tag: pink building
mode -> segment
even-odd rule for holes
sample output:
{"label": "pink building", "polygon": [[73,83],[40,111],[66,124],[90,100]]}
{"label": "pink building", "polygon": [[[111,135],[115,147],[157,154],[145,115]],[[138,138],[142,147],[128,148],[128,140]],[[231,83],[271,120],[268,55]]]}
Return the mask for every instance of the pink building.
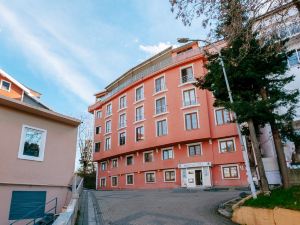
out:
{"label": "pink building", "polygon": [[195,78],[206,75],[204,66],[205,60],[203,49],[194,42],[175,49],[169,48],[131,69],[107,86],[105,90],[96,94],[96,103],[89,107],[89,111],[95,115],[95,135],[94,140],[95,148],[94,159],[98,164],[97,188],[102,190],[111,189],[118,189],[196,187],[229,186],[247,186],[246,172],[235,124],[229,122],[232,114],[221,108],[213,108],[214,96],[206,90],[200,90],[194,86]]}
{"label": "pink building", "polygon": [[39,101],[40,94],[28,88],[21,84],[5,72],[0,69],[0,150],[1,154],[0,163],[0,225],[12,224],[15,220],[21,220],[13,224],[23,224],[33,218],[42,216],[46,213],[59,213],[63,206],[67,205],[71,195],[69,188],[74,174],[77,133],[77,128],[80,123],[79,120],[62,115],[50,110]]}

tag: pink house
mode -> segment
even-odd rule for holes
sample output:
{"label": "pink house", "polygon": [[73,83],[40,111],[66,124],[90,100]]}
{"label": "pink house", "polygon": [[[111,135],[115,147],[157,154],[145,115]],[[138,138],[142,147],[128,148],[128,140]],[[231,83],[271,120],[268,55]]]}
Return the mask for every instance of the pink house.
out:
{"label": "pink house", "polygon": [[72,182],[74,172],[76,148],[77,128],[80,123],[79,120],[54,112],[40,102],[40,94],[28,88],[21,84],[5,72],[0,69],[0,150],[1,154],[0,163],[0,225],[11,224],[17,220],[16,224],[24,224],[34,218],[40,217],[47,213],[59,213],[68,202],[71,196],[71,192],[69,187]]}

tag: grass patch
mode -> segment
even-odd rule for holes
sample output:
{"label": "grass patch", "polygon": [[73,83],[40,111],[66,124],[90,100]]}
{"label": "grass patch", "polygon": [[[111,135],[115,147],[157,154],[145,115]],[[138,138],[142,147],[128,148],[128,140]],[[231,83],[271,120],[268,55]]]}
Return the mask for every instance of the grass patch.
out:
{"label": "grass patch", "polygon": [[244,206],[248,206],[260,208],[268,208],[272,209],[276,207],[280,207],[290,209],[296,210],[300,210],[300,186],[295,186],[285,190],[281,188],[276,189],[272,191],[270,196],[259,195],[256,200],[251,198],[244,203]]}

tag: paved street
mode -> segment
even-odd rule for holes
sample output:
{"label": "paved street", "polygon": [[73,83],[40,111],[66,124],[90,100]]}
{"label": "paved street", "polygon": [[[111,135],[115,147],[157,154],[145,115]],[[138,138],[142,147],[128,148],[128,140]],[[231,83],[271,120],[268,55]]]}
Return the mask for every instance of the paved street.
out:
{"label": "paved street", "polygon": [[218,204],[237,196],[240,192],[236,191],[224,191],[210,192],[197,190],[197,191],[180,190],[156,190],[113,191],[94,191],[94,195],[97,200],[101,213],[99,214],[100,222],[106,225],[232,225],[233,223],[229,220],[222,217],[216,211]]}

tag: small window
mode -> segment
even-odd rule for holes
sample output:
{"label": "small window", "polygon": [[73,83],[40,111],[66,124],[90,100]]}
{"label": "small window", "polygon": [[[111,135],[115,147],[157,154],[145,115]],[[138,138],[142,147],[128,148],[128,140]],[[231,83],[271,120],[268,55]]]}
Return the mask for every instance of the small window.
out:
{"label": "small window", "polygon": [[111,179],[111,183],[112,187],[114,187],[118,186],[118,177],[116,176],[112,176]]}
{"label": "small window", "polygon": [[98,119],[102,117],[102,111],[96,111],[96,118]]}
{"label": "small window", "polygon": [[127,174],[126,177],[126,185],[133,185],[134,183],[134,175],[132,174]]}
{"label": "small window", "polygon": [[126,141],[126,132],[121,132],[123,133],[119,133],[119,145],[125,145]]}
{"label": "small window", "polygon": [[197,113],[195,112],[193,113],[191,113],[185,114],[185,122],[186,130],[189,130],[198,129],[198,122]]}
{"label": "small window", "polygon": [[291,67],[295,66],[295,65],[299,64],[299,57],[298,52],[297,50],[293,50],[293,52],[290,56],[289,55],[287,59],[288,61],[288,65]]}
{"label": "small window", "polygon": [[167,111],[166,102],[166,97],[162,97],[162,98],[156,100],[155,106],[156,112],[154,113],[159,114],[163,113]]}
{"label": "small window", "polygon": [[192,67],[188,67],[181,70],[181,82],[182,84],[194,81],[195,80],[194,78],[193,71]]}
{"label": "small window", "polygon": [[1,89],[6,91],[10,91],[11,85],[11,83],[4,80],[2,80],[1,85]]}
{"label": "small window", "polygon": [[123,128],[126,127],[126,114],[124,113],[125,114],[121,114],[119,117],[119,128]]}
{"label": "small window", "polygon": [[154,154],[153,156],[153,151],[149,152],[145,152],[144,155],[144,162],[148,163],[149,162],[153,162],[153,158]]}
{"label": "small window", "polygon": [[163,160],[172,159],[173,159],[173,149],[164,149],[162,152],[163,156]]}
{"label": "small window", "polygon": [[112,115],[112,104],[111,103],[107,105],[106,108],[106,116],[108,116]]}
{"label": "small window", "polygon": [[222,166],[223,178],[226,179],[234,179],[239,178],[238,170],[238,166]]}
{"label": "small window", "polygon": [[106,187],[106,178],[101,178],[100,181],[100,187]]}
{"label": "small window", "polygon": [[153,172],[147,172],[146,174],[145,172],[146,182],[147,183],[154,183],[155,181],[155,173]]}
{"label": "small window", "polygon": [[218,109],[214,111],[216,112],[215,113],[217,125],[222,125],[228,123],[232,122],[231,121],[230,114],[228,110],[224,109]]}
{"label": "small window", "polygon": [[233,140],[225,140],[223,141],[219,141],[220,152],[222,153],[229,152],[233,152],[235,151],[235,147],[234,142]]}
{"label": "small window", "polygon": [[102,171],[106,171],[107,169],[107,163],[105,162],[101,162],[101,169]]}
{"label": "small window", "polygon": [[188,148],[189,156],[194,156],[201,155],[201,146],[200,144],[197,144],[193,145],[189,145]]}
{"label": "small window", "polygon": [[99,134],[101,133],[101,126],[97,126],[96,128],[96,132],[94,133]]}
{"label": "small window", "polygon": [[22,130],[19,152],[18,157],[21,159],[26,159],[30,160],[43,161],[44,157],[45,144],[46,138],[46,130],[35,128],[25,125],[23,125]]}
{"label": "small window", "polygon": [[112,168],[117,168],[118,166],[118,159],[112,159]]}
{"label": "small window", "polygon": [[141,127],[136,127],[136,141],[140,141],[144,140],[144,126],[139,126]]}
{"label": "small window", "polygon": [[126,100],[126,96],[122,96],[121,98],[120,96],[119,103],[119,109],[122,109],[126,108],[127,105]]}
{"label": "small window", "polygon": [[161,91],[165,90],[165,78],[163,75],[162,77],[155,79],[155,91],[156,93]]}
{"label": "small window", "polygon": [[157,122],[157,136],[162,136],[167,135],[167,121],[165,118],[164,120],[158,121]]}
{"label": "small window", "polygon": [[105,127],[105,131],[106,133],[110,133],[112,131],[111,124],[111,120],[107,121],[106,122]]}
{"label": "small window", "polygon": [[197,103],[195,89],[191,89],[189,90],[183,91],[183,105],[185,106],[189,106],[196,105]]}
{"label": "small window", "polygon": [[100,150],[101,144],[101,142],[96,142],[94,147],[94,151],[97,152],[101,151]]}
{"label": "small window", "polygon": [[144,107],[142,106],[138,107],[136,109],[136,118],[135,119],[136,121],[140,121],[144,119]]}
{"label": "small window", "polygon": [[126,165],[129,166],[129,165],[133,165],[133,156],[131,155],[132,156],[127,156],[126,159]]}
{"label": "small window", "polygon": [[107,137],[105,140],[105,150],[107,150],[111,149],[111,137]]}
{"label": "small window", "polygon": [[142,86],[138,88],[137,87],[136,92],[135,101],[139,101],[144,99],[144,87]]}
{"label": "small window", "polygon": [[166,171],[165,170],[164,175],[165,182],[175,182],[176,176],[175,170],[168,170],[170,171]]}

